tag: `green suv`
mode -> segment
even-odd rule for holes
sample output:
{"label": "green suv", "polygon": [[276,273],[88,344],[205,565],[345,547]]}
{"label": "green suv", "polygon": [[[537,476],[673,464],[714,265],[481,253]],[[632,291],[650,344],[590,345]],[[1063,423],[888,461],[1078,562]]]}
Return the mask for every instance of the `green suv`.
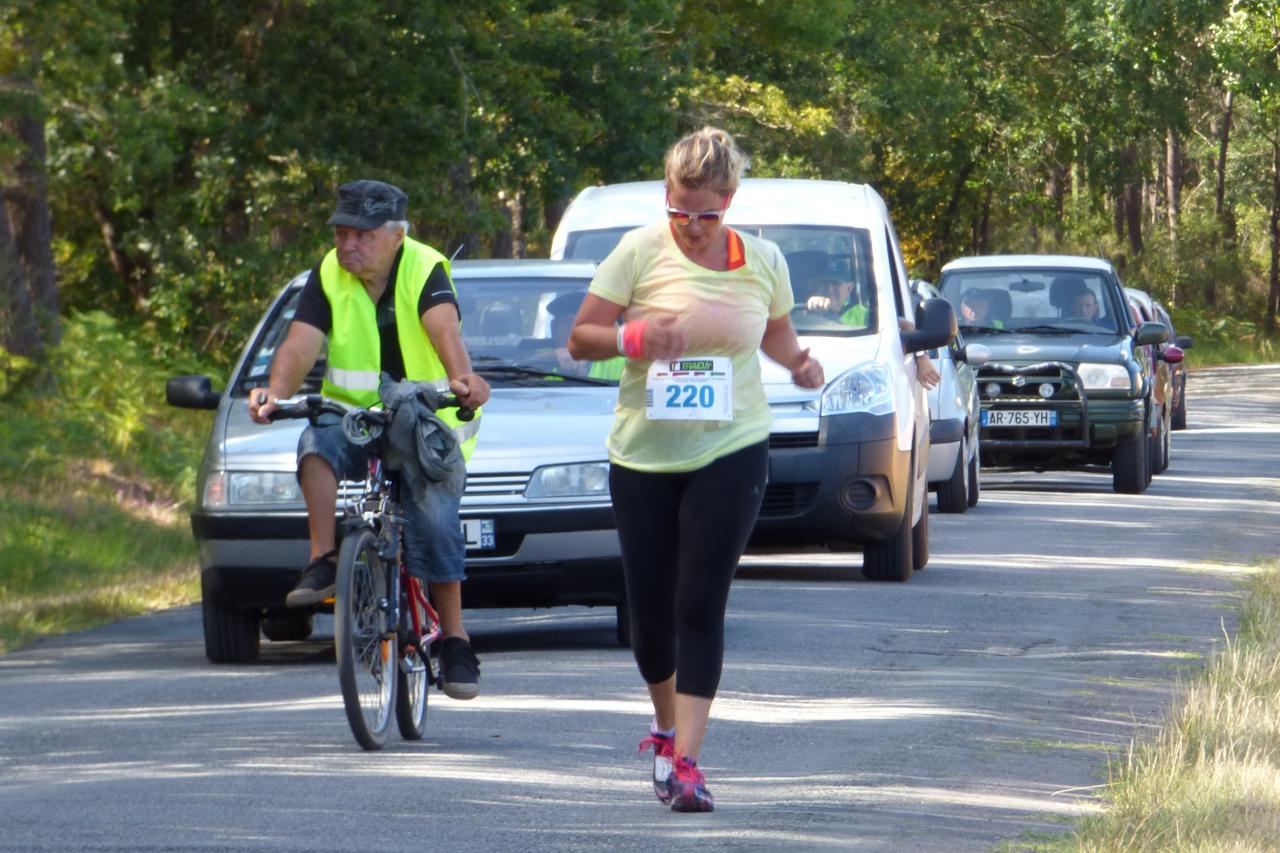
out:
{"label": "green suv", "polygon": [[1120,280],[1110,264],[1097,258],[1050,255],[967,256],[943,266],[938,289],[955,307],[961,331],[967,341],[982,343],[990,352],[990,360],[978,370],[981,416],[980,446],[983,465],[1036,469],[1110,465],[1115,492],[1142,493],[1152,477],[1147,442],[1159,439],[1160,415],[1155,400],[1150,345],[1167,341],[1170,330],[1161,323],[1145,322],[1135,327]]}

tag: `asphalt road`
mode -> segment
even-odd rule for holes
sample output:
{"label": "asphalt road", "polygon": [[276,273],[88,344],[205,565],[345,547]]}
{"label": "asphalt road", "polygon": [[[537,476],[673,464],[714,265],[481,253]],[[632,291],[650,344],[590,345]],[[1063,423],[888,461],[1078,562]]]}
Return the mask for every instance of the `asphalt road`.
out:
{"label": "asphalt road", "polygon": [[255,666],[212,666],[204,659],[198,608],[181,608],[38,644],[0,659],[0,850],[595,850],[640,849],[987,850],[999,843],[1068,831],[1075,816],[1097,809],[1108,757],[1153,730],[1176,697],[1178,679],[1196,669],[1234,627],[1242,572],[1255,558],[1280,554],[1280,367],[1199,371],[1189,381],[1189,431],[1174,433],[1172,465],[1143,496],[1115,496],[1107,473],[986,473],[982,502],[965,516],[932,515],[932,561],[906,585],[863,582],[857,554],[752,553],[744,561],[729,604],[726,669],[701,761],[718,804],[713,815],[677,815],[658,805],[648,787],[649,761],[634,752],[649,720],[645,695],[629,652],[614,645],[611,610],[475,611],[469,620],[483,668],[483,697],[467,704],[433,693],[427,738],[366,754],[355,745],[342,714],[331,647],[325,640],[269,645]]}

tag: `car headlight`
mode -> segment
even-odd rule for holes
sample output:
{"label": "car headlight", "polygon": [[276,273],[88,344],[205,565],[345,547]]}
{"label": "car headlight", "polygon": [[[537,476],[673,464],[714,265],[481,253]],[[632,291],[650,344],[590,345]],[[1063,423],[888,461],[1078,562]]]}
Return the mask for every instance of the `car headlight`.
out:
{"label": "car headlight", "polygon": [[870,362],[857,366],[842,374],[826,386],[821,397],[821,416],[853,412],[866,412],[872,414],[888,414],[893,412],[894,400],[888,368],[882,364]]}
{"label": "car headlight", "polygon": [[202,504],[207,508],[220,508],[242,506],[302,503],[303,499],[295,472],[237,472],[217,471],[206,480]]}
{"label": "car headlight", "polygon": [[1129,373],[1124,366],[1115,364],[1087,363],[1082,363],[1077,367],[1077,372],[1083,385],[1086,390],[1118,390],[1129,391],[1132,387]]}
{"label": "car headlight", "polygon": [[609,497],[609,464],[604,462],[543,466],[534,471],[525,490],[525,497],[530,498]]}

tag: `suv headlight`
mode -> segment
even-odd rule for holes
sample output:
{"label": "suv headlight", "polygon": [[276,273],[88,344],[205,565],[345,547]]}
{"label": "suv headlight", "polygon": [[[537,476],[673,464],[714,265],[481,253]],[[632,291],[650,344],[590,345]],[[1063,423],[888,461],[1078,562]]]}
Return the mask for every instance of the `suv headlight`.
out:
{"label": "suv headlight", "polygon": [[604,462],[543,466],[534,471],[525,490],[525,497],[530,498],[609,497],[609,464]]}
{"label": "suv headlight", "polygon": [[885,365],[873,362],[868,362],[850,369],[828,384],[824,390],[821,399],[821,416],[855,412],[866,412],[872,414],[888,414],[894,411],[894,401],[889,370]]}
{"label": "suv headlight", "polygon": [[1077,372],[1083,385],[1086,390],[1117,390],[1130,391],[1132,387],[1129,373],[1124,366],[1115,364],[1089,363],[1080,363],[1077,368]]}
{"label": "suv headlight", "polygon": [[211,474],[205,484],[202,504],[206,508],[220,508],[240,506],[284,504],[298,504],[304,502],[295,472],[254,472],[218,471]]}

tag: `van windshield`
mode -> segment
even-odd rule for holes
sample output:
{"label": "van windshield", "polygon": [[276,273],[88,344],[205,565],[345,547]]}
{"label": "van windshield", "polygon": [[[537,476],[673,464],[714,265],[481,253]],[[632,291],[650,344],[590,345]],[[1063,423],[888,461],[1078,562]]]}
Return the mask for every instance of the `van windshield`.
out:
{"label": "van windshield", "polygon": [[[770,240],[779,246],[787,260],[796,306],[792,313],[792,322],[798,333],[846,336],[869,333],[876,329],[875,282],[872,260],[870,232],[865,229],[823,226],[779,225],[757,226],[733,224],[735,230]],[[566,239],[565,258],[600,261],[610,253],[630,227],[574,232]]]}

